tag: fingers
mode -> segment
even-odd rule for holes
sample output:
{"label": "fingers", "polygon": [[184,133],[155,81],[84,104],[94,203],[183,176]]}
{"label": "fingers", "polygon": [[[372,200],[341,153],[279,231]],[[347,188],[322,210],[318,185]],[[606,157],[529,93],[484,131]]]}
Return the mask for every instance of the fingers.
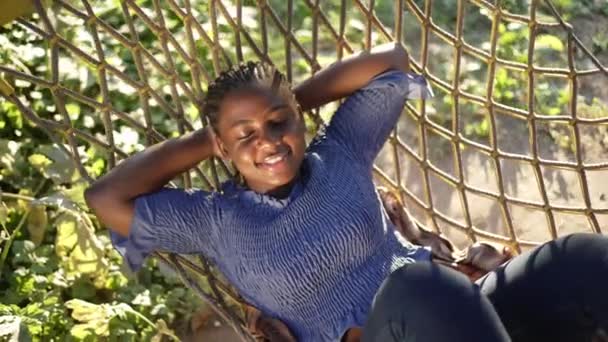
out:
{"label": "fingers", "polygon": [[254,307],[243,303],[243,309],[245,314],[246,328],[257,338],[263,338],[271,342],[296,342],[295,338],[291,333],[288,327],[284,323],[279,320],[270,318],[264,315],[261,311]]}
{"label": "fingers", "polygon": [[247,328],[250,332],[255,333],[259,333],[258,326],[258,322],[261,316],[261,311],[252,306],[247,305],[243,303],[243,308],[245,315],[245,320]]}
{"label": "fingers", "polygon": [[271,319],[266,317],[262,317],[258,323],[259,329],[266,338],[271,342],[296,342],[296,340],[291,333],[286,325],[280,321],[275,319]]}
{"label": "fingers", "polygon": [[477,280],[487,273],[487,272],[484,271],[474,266],[463,264],[457,264],[457,265],[456,269],[463,273],[473,282]]}
{"label": "fingers", "polygon": [[464,263],[473,265],[487,272],[494,270],[500,265],[512,257],[512,251],[507,247],[501,246],[502,248],[498,249],[495,245],[483,242],[481,243],[476,243],[469,247],[466,258],[461,262]]}
{"label": "fingers", "polygon": [[416,244],[420,244],[424,245],[420,239],[421,235],[420,228],[414,223],[396,195],[385,188],[379,186],[378,191],[384,207],[390,219],[397,228],[398,231],[409,241]]}
{"label": "fingers", "polygon": [[500,245],[500,246],[484,242],[479,242],[474,244],[464,251],[456,252],[451,253],[452,258],[445,258],[445,253],[433,250],[433,261],[453,268],[467,275],[471,281],[475,281],[489,272],[494,270],[502,264],[513,257],[513,252],[509,247]]}
{"label": "fingers", "polygon": [[433,258],[433,262],[449,267],[458,271],[465,275],[473,282],[482,277],[486,272],[480,270],[474,266],[471,265],[461,264],[454,262],[449,262],[444,260]]}
{"label": "fingers", "polygon": [[489,243],[476,243],[467,249],[461,251],[456,249],[452,243],[447,239],[439,234],[429,231],[415,224],[409,217],[407,211],[403,208],[399,199],[394,193],[382,187],[378,187],[378,192],[389,217],[393,223],[404,237],[411,242],[420,245],[431,247],[433,258],[436,262],[439,262],[456,269],[465,274],[472,280],[476,280],[488,272],[493,270],[512,257],[512,252],[508,247],[502,246],[499,248]]}

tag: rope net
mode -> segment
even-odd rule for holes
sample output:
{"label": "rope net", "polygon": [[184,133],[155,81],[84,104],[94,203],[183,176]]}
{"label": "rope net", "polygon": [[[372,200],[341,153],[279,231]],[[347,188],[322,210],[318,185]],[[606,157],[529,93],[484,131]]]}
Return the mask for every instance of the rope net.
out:
{"label": "rope net", "polygon": [[[35,15],[18,19],[12,25],[28,31],[48,66],[34,70],[11,64],[0,66],[0,93],[72,158],[83,179],[92,181],[83,151],[92,146],[107,153],[108,168],[146,146],[206,125],[201,110],[206,86],[221,71],[243,60],[260,59],[276,64],[294,84],[319,70],[322,66],[382,42],[399,41],[409,48],[413,70],[429,78],[437,95],[431,100],[407,104],[395,131],[376,160],[376,182],[397,191],[416,220],[464,245],[480,239],[504,243],[519,251],[572,231],[600,232],[608,213],[600,182],[608,163],[602,156],[608,108],[596,99],[598,88],[608,89],[608,69],[588,50],[550,1],[531,1],[522,9],[484,0],[435,1],[431,0],[368,1],[270,0],[201,1],[181,0],[115,1],[55,0],[48,4],[35,0]],[[238,305],[242,300],[203,258],[158,254],[159,258],[173,267],[187,283],[230,323],[243,340],[249,340]],[[235,171],[220,160],[209,160],[172,182],[177,186],[214,189]],[[17,84],[33,85],[39,92],[52,95],[55,105],[39,110],[31,109]],[[329,118],[336,103],[306,114],[310,137]],[[449,21],[435,20],[448,12]]]}

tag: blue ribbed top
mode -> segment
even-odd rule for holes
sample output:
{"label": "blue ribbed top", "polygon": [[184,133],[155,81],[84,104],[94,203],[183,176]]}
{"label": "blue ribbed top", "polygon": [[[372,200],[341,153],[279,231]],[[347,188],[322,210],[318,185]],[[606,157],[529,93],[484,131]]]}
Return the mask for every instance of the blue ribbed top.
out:
{"label": "blue ribbed top", "polygon": [[423,77],[391,70],[374,78],[370,83],[347,98],[339,108],[326,128],[308,147],[300,174],[287,198],[280,200],[245,189],[232,182],[226,182],[219,193],[198,190],[166,189],[137,198],[135,205],[135,214],[128,239],[113,235],[113,241],[132,269],[138,269],[147,255],[156,250],[188,254],[202,254],[212,260],[246,300],[266,314],[285,322],[300,342],[338,341],[348,327],[363,326],[373,298],[382,281],[393,270],[405,264],[430,258],[429,250],[410,244],[397,233],[382,206],[372,180],[373,161],[400,115],[406,99],[426,97],[431,93]]}

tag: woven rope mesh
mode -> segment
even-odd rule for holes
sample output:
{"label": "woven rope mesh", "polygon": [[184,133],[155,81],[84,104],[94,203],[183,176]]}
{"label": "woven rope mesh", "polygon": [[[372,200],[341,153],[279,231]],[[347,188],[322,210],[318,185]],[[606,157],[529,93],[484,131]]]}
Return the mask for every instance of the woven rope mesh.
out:
{"label": "woven rope mesh", "polygon": [[[408,103],[394,132],[376,161],[376,181],[398,192],[413,216],[428,227],[446,234],[462,246],[478,239],[504,242],[518,251],[573,231],[599,232],[608,220],[603,181],[608,163],[602,154],[608,119],[608,107],[598,99],[597,89],[608,89],[608,69],[589,51],[549,1],[530,1],[523,11],[483,0],[435,1],[316,1],[125,0],[121,1],[56,0],[46,4],[36,2],[37,13],[12,24],[32,34],[32,44],[47,61],[47,67],[33,70],[17,65],[0,65],[0,72],[9,84],[33,84],[39,92],[52,95],[55,104],[43,109],[30,108],[19,87],[2,95],[71,156],[83,177],[91,182],[83,149],[93,146],[107,152],[108,167],[146,146],[206,125],[201,108],[206,86],[222,70],[244,60],[261,59],[276,64],[294,84],[339,58],[383,42],[400,41],[410,50],[413,69],[430,79],[436,95],[432,100]],[[244,340],[251,339],[240,325],[239,298],[204,260],[172,255],[158,255],[169,264],[234,327]],[[233,174],[231,167],[219,160],[208,161],[173,182],[176,186],[215,189],[220,182]],[[306,115],[310,136],[330,117],[336,103]],[[449,25],[434,23],[438,11],[449,11],[454,18]]]}

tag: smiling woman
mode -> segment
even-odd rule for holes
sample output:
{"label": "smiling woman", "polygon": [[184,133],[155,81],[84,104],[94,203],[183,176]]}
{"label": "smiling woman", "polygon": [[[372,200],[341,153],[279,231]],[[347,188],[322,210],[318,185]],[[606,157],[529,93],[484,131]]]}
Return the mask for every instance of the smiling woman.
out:
{"label": "smiling woman", "polygon": [[[108,240],[98,234],[78,234],[78,241],[65,236],[93,227],[87,220],[67,219],[61,210],[22,206],[25,191],[43,205],[63,194],[78,203],[85,186],[123,161],[116,174],[108,175],[86,194],[135,268],[150,251],[179,251],[196,253],[190,256],[155,254],[170,265],[249,342],[237,304],[254,304],[249,316],[252,330],[282,325],[281,335],[314,340],[333,340],[348,328],[347,341],[355,340],[364,318],[369,322],[366,338],[386,341],[405,332],[421,341],[427,332],[449,334],[449,340],[467,340],[489,326],[449,295],[454,277],[444,270],[424,263],[424,250],[392,238],[393,226],[405,203],[418,221],[446,234],[461,247],[478,239],[506,243],[518,252],[568,232],[591,230],[600,233],[604,214],[602,142],[605,111],[590,101],[608,75],[607,71],[589,51],[600,49],[603,41],[588,27],[603,27],[600,1],[449,1],[270,1],[194,0],[56,1],[36,0],[0,0],[0,22],[35,3],[37,15],[0,28],[0,129],[5,147],[0,183],[9,213],[0,202],[0,221],[5,221],[1,254],[3,314],[37,316],[26,324],[38,331],[33,339],[85,338],[83,325],[101,327],[96,315],[76,325],[82,311],[71,305],[70,296],[100,304],[88,308],[110,308],[122,317],[105,319],[105,335],[149,339],[138,318],[127,325],[119,306],[128,303],[152,319],[146,331],[183,314],[184,305],[175,301],[157,276],[152,259],[140,274],[143,284],[125,287]],[[606,263],[597,263],[607,248],[601,239],[580,236],[559,240],[500,269],[480,284],[488,311],[495,311],[512,339],[564,340],[576,321],[606,337],[606,296],[594,290],[605,286]],[[242,117],[225,129],[204,129],[184,135],[205,125],[208,113],[202,111],[209,84],[225,69],[251,58],[273,64],[298,85],[306,76],[317,74],[284,97],[273,88],[274,70],[264,71],[264,82],[234,81],[238,86],[217,103],[221,121],[233,114]],[[353,53],[391,40],[411,47],[413,68],[433,82],[440,94],[435,99],[407,104],[391,137],[374,162],[374,180],[395,192],[394,215],[369,186],[369,166],[406,100],[417,97],[409,90],[424,89],[422,79],[403,70],[404,51],[389,45],[384,58],[378,49],[323,70],[319,68]],[[326,129],[305,150],[298,164],[286,120],[293,96],[306,110],[335,98],[347,98]],[[197,164],[213,155],[228,159],[246,158],[239,168],[250,170],[247,177],[220,185],[232,172],[219,157]],[[336,102],[306,117],[309,133],[316,133],[335,108]],[[415,230],[405,236],[410,243],[431,247],[434,262],[441,247],[424,242],[424,232]],[[231,290],[204,256],[214,259],[246,298]],[[196,164],[173,182],[186,188],[201,187],[205,190],[164,189],[168,179]],[[586,10],[570,27],[557,12]],[[153,147],[128,161],[127,156],[152,144],[181,135],[185,136]],[[384,275],[385,270],[408,262],[410,258],[418,263]],[[352,299],[384,298],[372,306]],[[372,294],[382,276],[391,283]],[[242,65],[227,72],[235,74],[248,68]],[[426,270],[435,271],[439,278],[425,277]],[[101,334],[88,328],[86,338]],[[70,277],[78,260],[77,276]],[[585,341],[584,335],[569,340]]]}
{"label": "smiling woman", "polygon": [[[430,251],[400,238],[390,221],[386,220],[371,176],[373,161],[400,115],[406,99],[425,98],[431,95],[424,78],[410,73],[407,52],[398,44],[387,44],[353,56],[330,66],[291,90],[282,74],[260,63],[247,63],[224,73],[209,87],[204,108],[211,120],[211,127],[154,146],[126,160],[86,191],[87,202],[103,222],[114,231],[112,239],[133,269],[138,269],[147,255],[156,250],[205,255],[213,261],[247,301],[257,308],[261,318],[255,320],[254,331],[270,319],[283,322],[288,329],[279,329],[284,339],[303,341],[337,341],[351,328],[362,327],[378,286],[392,270],[411,262],[429,260]],[[213,155],[231,160],[243,177],[244,185],[227,181],[218,192],[162,188],[169,179]],[[347,96],[324,133],[306,147],[301,109],[309,109]]]}

